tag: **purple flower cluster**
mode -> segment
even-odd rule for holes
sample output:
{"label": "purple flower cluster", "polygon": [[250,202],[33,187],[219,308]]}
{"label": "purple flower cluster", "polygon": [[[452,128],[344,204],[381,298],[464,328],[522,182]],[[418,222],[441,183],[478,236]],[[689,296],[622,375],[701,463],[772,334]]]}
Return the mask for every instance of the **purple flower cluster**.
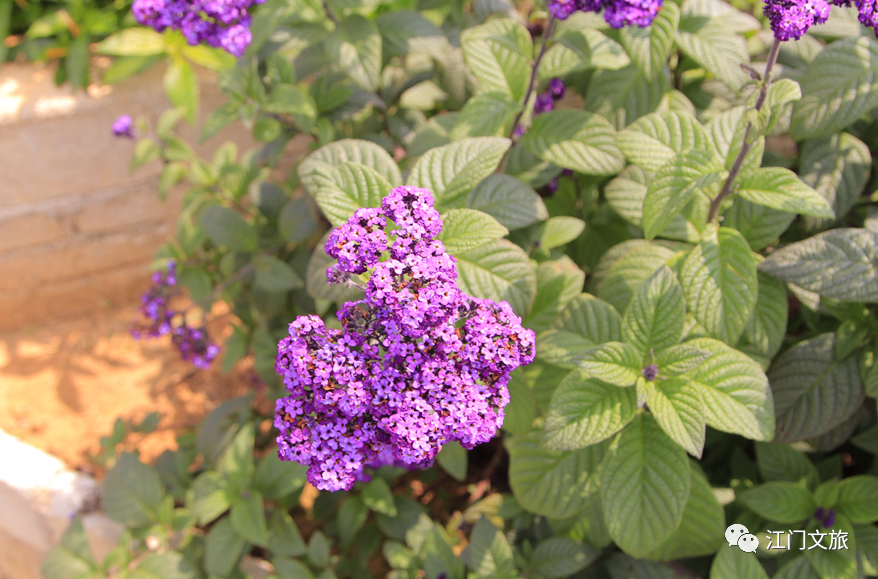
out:
{"label": "purple flower cluster", "polygon": [[558,19],[565,20],[575,12],[579,11],[588,12],[599,12],[605,10],[604,17],[608,24],[614,28],[636,25],[642,27],[649,26],[661,9],[663,0],[549,0],[549,11]]}
{"label": "purple flower cluster", "polygon": [[140,312],[146,323],[135,323],[131,330],[133,337],[139,339],[144,336],[155,338],[171,333],[172,341],[180,352],[183,359],[191,362],[198,367],[206,370],[219,352],[219,346],[209,341],[204,330],[188,327],[184,320],[181,325],[174,327],[171,322],[178,313],[169,307],[171,298],[177,293],[176,263],[170,260],[167,271],[156,271],[152,277],[152,285],[142,297]]}
{"label": "purple flower cluster", "polygon": [[811,26],[824,23],[829,18],[830,6],[826,0],[766,0],[763,10],[765,16],[769,19],[770,25],[776,39],[786,41],[791,39],[798,40]]}
{"label": "purple flower cluster", "polygon": [[133,122],[131,117],[127,115],[120,116],[113,124],[112,127],[113,134],[118,137],[134,138],[133,127]]}
{"label": "purple flower cluster", "polygon": [[815,511],[813,516],[820,524],[825,529],[831,528],[835,524],[836,516],[836,511],[832,509],[826,509],[823,507],[818,507]]}
{"label": "purple flower cluster", "polygon": [[[566,91],[566,84],[559,78],[552,78],[548,84],[545,90],[537,94],[533,110],[534,116],[553,110],[555,102],[563,97]],[[520,138],[527,130],[521,125],[517,125],[514,131],[514,138]]]}
{"label": "purple flower cluster", "polygon": [[[872,28],[878,37],[878,0],[853,0],[853,3],[859,11],[859,21],[867,27]],[[852,3],[851,0],[832,0],[833,4],[843,7],[850,7]]]}
{"label": "purple flower cluster", "polygon": [[220,47],[240,58],[253,39],[249,28],[251,20],[248,10],[254,3],[261,3],[265,0],[134,0],[132,11],[138,22],[151,27],[160,32],[168,28],[179,30],[183,33],[190,45],[196,45],[202,42],[214,47]]}
{"label": "purple flower cluster", "polygon": [[[362,209],[332,233],[325,247],[328,254],[340,261],[327,274],[331,284],[370,270],[364,300],[346,303],[337,314],[344,330],[327,328],[318,316],[300,316],[290,326],[290,336],[279,343],[276,367],[290,395],[277,401],[275,425],[279,430],[279,457],[309,465],[308,480],[320,490],[349,490],[363,476],[362,469],[388,464],[422,467],[430,464],[443,445],[456,439],[468,449],[491,439],[502,424],[509,397],[507,387],[510,371],[533,360],[535,352],[534,332],[523,328],[508,303],[468,297],[457,286],[456,261],[436,238],[443,224],[428,190],[401,186],[383,200],[381,209]],[[387,229],[388,220],[397,226],[390,241]]]}

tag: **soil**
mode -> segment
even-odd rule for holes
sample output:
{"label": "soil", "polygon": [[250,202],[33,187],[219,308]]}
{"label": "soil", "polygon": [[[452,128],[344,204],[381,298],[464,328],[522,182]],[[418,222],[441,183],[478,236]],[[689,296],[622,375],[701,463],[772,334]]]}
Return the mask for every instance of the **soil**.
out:
{"label": "soil", "polygon": [[[135,340],[128,331],[137,314],[137,305],[126,306],[100,312],[90,317],[0,334],[0,429],[59,458],[72,468],[95,474],[97,469],[88,457],[100,451],[99,438],[110,434],[116,417],[138,421],[151,412],[158,411],[162,418],[156,431],[148,435],[136,435],[129,446],[136,446],[145,462],[150,462],[166,449],[174,449],[177,433],[194,426],[217,405],[227,399],[245,394],[257,386],[251,360],[244,359],[226,376],[220,372],[218,362],[210,371],[201,371],[181,359],[168,338]],[[217,306],[208,325],[209,334],[221,341],[231,332],[228,312]]]}

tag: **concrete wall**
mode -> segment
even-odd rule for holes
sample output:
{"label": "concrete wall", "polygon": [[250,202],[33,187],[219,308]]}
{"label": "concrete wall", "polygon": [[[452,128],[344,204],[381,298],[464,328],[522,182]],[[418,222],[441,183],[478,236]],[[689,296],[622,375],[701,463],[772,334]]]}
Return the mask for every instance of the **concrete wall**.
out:
{"label": "concrete wall", "polygon": [[[172,234],[183,190],[181,185],[163,204],[156,195],[161,164],[157,161],[131,174],[129,168],[135,140],[113,138],[110,128],[113,121],[122,114],[154,120],[170,106],[162,89],[162,64],[115,87],[92,85],[87,92],[71,93],[69,87],[54,87],[54,69],[11,63],[0,68],[0,292],[0,330],[15,329],[68,316],[86,315],[110,304],[133,300],[148,284],[149,263],[157,248]],[[226,140],[234,140],[242,153],[255,145],[248,131],[237,122],[203,145],[196,146],[198,131],[181,123],[181,133],[205,157]],[[201,121],[224,100],[212,75],[201,70]]]}

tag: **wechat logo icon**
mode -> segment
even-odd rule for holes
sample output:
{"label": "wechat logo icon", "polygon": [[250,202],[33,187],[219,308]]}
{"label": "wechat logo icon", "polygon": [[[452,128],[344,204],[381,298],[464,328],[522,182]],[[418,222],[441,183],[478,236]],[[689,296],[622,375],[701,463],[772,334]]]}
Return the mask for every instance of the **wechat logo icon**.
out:
{"label": "wechat logo icon", "polygon": [[737,546],[744,552],[752,553],[756,551],[759,545],[759,539],[754,535],[750,534],[748,529],[744,525],[738,524],[732,524],[726,530],[725,537],[729,547]]}

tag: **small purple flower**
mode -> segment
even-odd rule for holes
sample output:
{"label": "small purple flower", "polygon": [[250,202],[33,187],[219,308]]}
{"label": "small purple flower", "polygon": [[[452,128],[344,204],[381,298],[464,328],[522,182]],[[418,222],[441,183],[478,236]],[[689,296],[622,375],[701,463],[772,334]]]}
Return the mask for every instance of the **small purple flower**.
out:
{"label": "small purple flower", "polygon": [[635,25],[642,27],[650,26],[658,13],[662,6],[662,0],[608,0],[604,17],[608,24],[614,28],[620,28]]}
{"label": "small purple flower", "polygon": [[548,8],[553,15],[560,20],[565,20],[576,11],[580,9],[579,2],[578,0],[550,0]]}
{"label": "small purple flower", "polygon": [[[878,36],[878,1],[874,0],[854,0],[854,3],[858,10],[859,14],[859,21],[867,27],[872,28],[877,38]],[[848,1],[846,5],[850,5],[850,1]]]}
{"label": "small purple flower", "polygon": [[776,39],[786,41],[791,39],[798,40],[813,25],[825,23],[830,13],[830,5],[824,0],[766,0],[763,10],[764,14],[770,22],[771,28]]}
{"label": "small purple flower", "polygon": [[824,528],[831,528],[835,524],[836,516],[835,510],[831,509],[826,509],[823,507],[818,507],[814,512],[813,516],[820,524]]}
{"label": "small purple flower", "polygon": [[552,111],[554,108],[554,100],[551,94],[546,92],[537,95],[533,111],[535,116],[543,113]]}
{"label": "small purple flower", "polygon": [[642,374],[645,379],[650,382],[655,381],[659,374],[659,368],[657,364],[653,364],[643,367]]}
{"label": "small purple flower", "polygon": [[549,83],[547,87],[547,92],[549,92],[555,100],[563,98],[566,88],[565,83],[559,78],[552,78]]}
{"label": "small purple flower", "polygon": [[113,123],[112,128],[113,134],[118,137],[132,138],[134,137],[133,128],[133,123],[132,118],[128,115],[122,115]]}
{"label": "small purple flower", "polygon": [[554,177],[547,185],[546,187],[549,192],[553,194],[557,191],[559,184],[559,177]]}

